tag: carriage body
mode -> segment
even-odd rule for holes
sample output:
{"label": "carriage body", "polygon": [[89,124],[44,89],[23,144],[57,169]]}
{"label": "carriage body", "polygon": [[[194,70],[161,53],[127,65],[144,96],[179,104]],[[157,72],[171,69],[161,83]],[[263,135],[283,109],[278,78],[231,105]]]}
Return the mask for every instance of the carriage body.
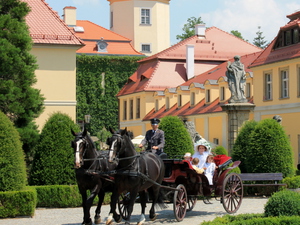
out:
{"label": "carriage body", "polygon": [[[240,164],[240,161],[232,162],[231,158],[226,156],[219,156],[220,160],[215,160],[218,167],[215,172],[213,179],[213,185],[209,185],[209,181],[204,174],[198,174],[192,167],[189,161],[178,159],[164,159],[165,171],[164,179],[162,185],[172,187],[184,186],[187,197],[186,198],[186,210],[189,211],[193,208],[199,196],[207,197],[212,195],[220,200],[225,210],[229,213],[235,213],[241,204],[243,195],[243,184],[238,174],[229,172]],[[174,197],[174,192],[169,191],[165,193],[169,201],[173,198],[173,204],[180,204],[174,212],[176,218],[180,222],[183,218],[175,214],[175,213],[181,210],[184,210],[180,200],[176,200]],[[180,214],[185,216],[185,211]]]}

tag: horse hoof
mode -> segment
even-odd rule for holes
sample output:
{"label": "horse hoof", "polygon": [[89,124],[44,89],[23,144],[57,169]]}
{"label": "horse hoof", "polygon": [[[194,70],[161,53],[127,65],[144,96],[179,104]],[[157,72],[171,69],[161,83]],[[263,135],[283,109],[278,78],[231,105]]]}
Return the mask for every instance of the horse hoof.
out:
{"label": "horse hoof", "polygon": [[100,224],[101,222],[101,216],[95,216],[94,221],[95,224]]}
{"label": "horse hoof", "polygon": [[151,221],[155,221],[157,217],[157,215],[155,213],[152,218],[151,216],[150,219]]}
{"label": "horse hoof", "polygon": [[137,223],[137,225],[141,225],[145,222],[143,221],[141,221]]}
{"label": "horse hoof", "polygon": [[119,215],[118,215],[114,217],[114,220],[117,222],[115,223],[120,223],[122,221],[122,217]]}

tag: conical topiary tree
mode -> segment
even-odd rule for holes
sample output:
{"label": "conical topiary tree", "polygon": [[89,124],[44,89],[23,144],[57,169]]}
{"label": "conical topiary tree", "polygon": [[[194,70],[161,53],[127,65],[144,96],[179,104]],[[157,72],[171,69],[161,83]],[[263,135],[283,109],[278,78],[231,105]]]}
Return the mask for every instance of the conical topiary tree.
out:
{"label": "conical topiary tree", "polygon": [[273,119],[266,119],[259,122],[255,127],[251,133],[249,139],[247,151],[246,168],[247,172],[274,173],[279,172],[283,173],[284,177],[293,176],[295,171],[293,167],[293,163],[292,150],[288,137],[285,132],[282,126],[277,122]]}
{"label": "conical topiary tree", "polygon": [[74,159],[74,154],[73,150],[70,145],[70,140],[71,142],[74,138],[71,132],[72,128],[75,132],[79,130],[78,126],[74,123],[68,115],[58,112],[55,113],[47,120],[45,125],[42,130],[40,137],[40,141],[36,149],[32,167],[30,175],[30,185],[36,185],[75,184]]}
{"label": "conical topiary tree", "polygon": [[162,117],[159,127],[159,129],[163,130],[165,134],[165,144],[164,151],[170,158],[183,156],[186,152],[190,152],[192,154],[194,153],[193,144],[190,136],[186,128],[185,127],[183,122],[179,117],[175,116],[167,116],[163,118]]}
{"label": "conical topiary tree", "polygon": [[232,157],[233,161],[241,161],[241,163],[239,166],[241,172],[247,172],[246,167],[247,155],[252,153],[250,149],[248,154],[248,152],[249,145],[250,139],[249,140],[250,135],[255,128],[258,122],[257,122],[253,120],[250,121],[246,121],[240,130],[237,138],[234,144],[232,152]]}
{"label": "conical topiary tree", "polygon": [[25,187],[26,183],[26,172],[25,159],[19,134],[15,127],[14,127],[12,123],[4,113],[0,111],[0,191],[16,191],[20,190]]}

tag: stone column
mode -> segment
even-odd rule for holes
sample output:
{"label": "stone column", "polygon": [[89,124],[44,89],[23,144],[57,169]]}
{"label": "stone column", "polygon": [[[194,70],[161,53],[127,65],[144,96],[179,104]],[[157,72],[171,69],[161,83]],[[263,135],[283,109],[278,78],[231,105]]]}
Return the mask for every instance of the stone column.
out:
{"label": "stone column", "polygon": [[233,148],[233,146],[238,135],[239,131],[241,127],[245,121],[249,120],[249,115],[251,110],[252,112],[255,106],[256,105],[249,103],[229,103],[231,104],[226,104],[221,106],[223,111],[227,111],[226,112],[228,116],[228,144],[227,142],[228,149],[227,149],[230,156]]}

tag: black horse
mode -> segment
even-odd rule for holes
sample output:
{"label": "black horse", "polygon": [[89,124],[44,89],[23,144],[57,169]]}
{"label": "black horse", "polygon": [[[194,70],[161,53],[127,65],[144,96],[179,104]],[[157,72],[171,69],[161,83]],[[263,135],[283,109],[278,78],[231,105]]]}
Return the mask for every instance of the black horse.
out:
{"label": "black horse", "polygon": [[[75,138],[71,143],[72,147],[74,148],[75,154],[75,164],[76,178],[79,190],[82,197],[82,203],[83,211],[84,215],[82,224],[88,225],[92,225],[92,221],[90,217],[90,209],[93,203],[94,198],[98,195],[99,201],[97,207],[95,211],[95,224],[99,224],[101,221],[100,213],[106,190],[107,191],[112,191],[114,184],[108,178],[108,172],[112,170],[116,167],[116,163],[108,163],[108,152],[100,154],[97,150],[92,140],[88,134],[86,129],[84,129],[83,132],[76,133],[73,131],[71,131]],[[121,221],[121,217],[114,217],[116,221]],[[88,189],[90,191],[90,195],[91,196],[87,197],[87,193]]]}
{"label": "black horse", "polygon": [[145,210],[147,199],[146,194],[146,190],[148,191],[149,195],[152,200],[152,204],[149,217],[153,221],[156,219],[155,208],[156,203],[159,203],[159,206],[164,207],[163,194],[160,190],[160,185],[164,177],[164,170],[165,172],[164,164],[161,158],[155,154],[148,152],[140,154],[136,152],[126,129],[116,132],[111,130],[113,136],[107,140],[110,147],[109,156],[109,161],[113,162],[118,159],[118,165],[116,170],[114,190],[111,197],[111,209],[106,224],[112,224],[112,217],[117,217],[116,208],[116,204],[121,193],[130,192],[130,198],[127,209],[127,218],[125,218],[125,224],[130,224],[130,218],[133,210],[133,206],[137,196],[139,194],[141,206],[141,216],[138,224],[142,224],[145,220]]}

